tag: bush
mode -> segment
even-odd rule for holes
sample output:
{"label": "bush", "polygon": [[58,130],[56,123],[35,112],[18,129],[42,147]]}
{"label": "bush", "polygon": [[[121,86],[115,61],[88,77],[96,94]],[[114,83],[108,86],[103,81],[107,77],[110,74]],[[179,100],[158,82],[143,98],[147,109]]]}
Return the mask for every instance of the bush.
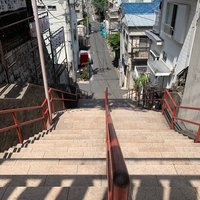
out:
{"label": "bush", "polygon": [[80,70],[80,75],[81,79],[86,80],[90,79],[89,78],[88,66],[86,66]]}

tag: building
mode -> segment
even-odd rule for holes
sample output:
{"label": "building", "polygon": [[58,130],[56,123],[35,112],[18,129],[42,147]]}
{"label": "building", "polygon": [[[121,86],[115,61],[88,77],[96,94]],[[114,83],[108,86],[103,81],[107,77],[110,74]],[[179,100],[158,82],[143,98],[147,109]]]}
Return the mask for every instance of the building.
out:
{"label": "building", "polygon": [[120,71],[120,86],[126,88],[132,88],[134,84],[134,79],[137,75],[145,70],[147,62],[149,49],[149,41],[145,33],[146,30],[151,30],[155,22],[156,15],[154,14],[155,9],[159,7],[159,0],[151,3],[123,3],[120,8],[121,19],[120,38],[120,59],[119,63]]}
{"label": "building", "polygon": [[152,85],[160,89],[163,88],[171,88],[174,86],[178,87],[179,86],[181,87],[183,92],[184,87],[185,79],[187,72],[191,59],[191,52],[193,44],[194,36],[194,32],[196,25],[196,16],[197,0],[185,0],[171,1],[163,0],[162,4],[157,12],[157,19],[152,31],[147,31],[146,33],[150,40],[151,41],[150,54],[148,61],[148,68]]}
{"label": "building", "polygon": [[[39,13],[46,11],[49,13],[49,17],[50,27],[52,33],[62,28],[64,29],[64,36],[63,40],[65,41],[66,51],[66,53],[64,49],[59,53],[59,58],[57,57],[58,64],[61,64],[65,59],[67,53],[67,58],[68,66],[70,73],[74,80],[75,82],[76,80],[76,72],[78,68],[79,48],[78,36],[77,29],[77,15],[76,13],[78,9],[75,8],[80,6],[81,5],[77,3],[77,7],[74,1],[63,1],[65,0],[55,1],[45,0],[43,1],[39,1],[38,4],[38,9]],[[78,15],[80,15],[79,12]]]}
{"label": "building", "polygon": [[108,35],[114,33],[118,32],[119,30],[119,8],[109,8],[106,15],[105,25],[106,31]]}
{"label": "building", "polygon": [[[194,11],[196,10],[193,21],[194,34],[193,41],[190,45],[192,46],[192,50],[191,52],[190,59],[188,67],[183,70],[183,74],[186,70],[187,71],[187,75],[183,78],[186,79],[183,96],[182,95],[182,100],[181,105],[186,106],[190,106],[199,108],[200,106],[200,99],[199,101],[200,91],[199,87],[200,79],[200,50],[199,46],[200,42],[200,17],[199,19],[200,13],[200,6],[199,1],[196,1],[197,5],[196,9]],[[178,115],[183,118],[194,121],[199,122],[200,117],[200,113],[199,110],[180,109]],[[185,126],[189,129],[196,131],[199,129],[199,126],[193,125],[185,122]]]}
{"label": "building", "polygon": [[124,1],[118,0],[109,0],[108,3],[108,10],[106,12],[106,17],[105,24],[106,30],[108,35],[114,33],[118,32],[119,28],[119,24],[120,16],[119,8],[122,3],[146,3],[154,1],[152,0],[130,0]]}

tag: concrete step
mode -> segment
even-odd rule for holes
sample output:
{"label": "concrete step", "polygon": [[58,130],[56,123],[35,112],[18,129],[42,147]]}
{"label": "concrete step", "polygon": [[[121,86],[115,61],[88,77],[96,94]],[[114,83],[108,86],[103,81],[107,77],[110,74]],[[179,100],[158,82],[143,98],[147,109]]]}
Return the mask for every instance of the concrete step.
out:
{"label": "concrete step", "polygon": [[62,130],[55,130],[49,131],[50,135],[51,133],[54,134],[67,134],[65,135],[72,134],[78,134],[83,135],[81,134],[86,134],[91,135],[89,134],[93,135],[97,135],[102,134],[100,135],[104,134],[103,135],[106,133],[105,129],[95,129],[95,126],[93,130],[76,130],[72,129]]}
{"label": "concrete step", "polygon": [[114,121],[114,125],[115,129],[122,130],[132,130],[136,129],[147,130],[168,130],[169,128],[169,126],[155,123],[151,123],[135,122],[133,120],[133,122],[115,123]]}
{"label": "concrete step", "polygon": [[116,131],[117,137],[120,138],[124,138],[139,137],[143,137],[141,138],[145,137],[160,138],[170,139],[174,138],[175,139],[181,139],[181,138],[189,140],[190,139],[186,136],[180,135],[182,134],[174,133],[163,133],[161,132],[160,134],[156,133],[147,133],[149,132],[143,133],[134,133],[134,130],[131,134],[131,132],[123,132],[123,133],[119,131],[120,132]]}
{"label": "concrete step", "polygon": [[11,158],[13,157],[6,159],[0,159],[0,164],[3,166],[8,166],[6,167],[13,166],[18,166],[27,165],[28,162],[31,166],[36,165],[36,166],[45,165],[57,166],[58,167],[61,165],[94,165],[92,166],[101,165],[106,165],[106,160],[105,156],[99,157],[100,158],[89,157],[85,156],[80,158],[78,156],[74,158],[73,157],[71,158],[44,158],[46,159],[40,158],[25,158],[27,157],[21,158]]}
{"label": "concrete step", "polygon": [[189,149],[196,151],[198,149],[200,149],[200,145],[196,143],[189,143],[186,145],[187,144],[177,143],[171,143],[173,144],[163,143],[150,142],[148,143],[149,142],[145,143],[129,142],[127,143],[120,143],[121,148],[124,150],[126,150],[138,148],[140,149],[141,148],[168,148],[166,147],[171,148],[178,148],[176,149],[183,148],[181,149],[187,148],[187,151],[189,151]]}
{"label": "concrete step", "polygon": [[130,175],[161,175],[166,176],[170,175],[179,176],[183,176],[194,175],[194,171],[196,176],[200,174],[200,169],[198,164],[194,164],[190,165],[186,164],[151,164],[147,165],[145,162],[145,164],[135,165],[127,165],[128,171]]}
{"label": "concrete step", "polygon": [[9,165],[11,166],[5,165],[1,165],[0,168],[0,175],[48,175],[86,175],[84,174],[91,175],[106,175],[106,165],[102,163],[103,164],[95,165],[95,168],[93,164],[78,165],[76,164],[67,165],[69,164],[59,164],[59,166],[51,163],[47,163],[44,165],[31,165],[31,163],[27,163],[26,165],[18,165]]}
{"label": "concrete step", "polygon": [[162,138],[147,136],[139,137],[141,136],[134,136],[136,137],[126,138],[122,138],[118,139],[120,144],[124,143],[128,143],[132,142],[137,143],[161,143],[172,144],[181,143],[183,144],[194,143],[193,141],[186,138],[176,139],[170,138],[172,139],[165,138],[167,139],[163,138]]}
{"label": "concrete step", "polygon": [[81,122],[74,123],[66,122],[60,122],[56,125],[56,129],[58,130],[63,129],[61,130],[66,129],[82,130],[93,130],[94,126],[97,130],[97,128],[100,129],[104,129],[105,127],[105,121],[104,123],[90,122],[92,123],[88,122],[87,123]]}
{"label": "concrete step", "polygon": [[[159,200],[157,199],[167,200],[171,199],[172,200],[187,200],[192,199],[199,200],[200,198],[199,194],[200,188],[198,187],[185,186],[181,187],[177,185],[178,186],[172,187],[167,186],[169,187],[156,186],[158,187],[153,186],[149,186],[143,185],[144,182],[137,180],[137,182],[135,181],[139,186],[135,186],[135,184],[130,193],[130,199],[133,200]],[[167,178],[166,182],[168,183],[169,182],[170,183]],[[141,186],[138,184],[141,182]]]}
{"label": "concrete step", "polygon": [[17,158],[15,159],[21,158],[25,158],[36,159],[41,158],[39,159],[46,158],[58,159],[69,158],[105,158],[106,156],[106,151],[97,151],[91,150],[85,151],[82,149],[78,150],[80,149],[75,150],[65,151],[59,152],[61,151],[46,151],[44,148],[43,151],[38,151],[40,152],[35,151],[31,151],[31,153],[29,150],[25,151],[21,150],[21,153],[20,151],[15,153],[15,152],[0,153],[0,158]]}
{"label": "concrete step", "polygon": [[52,134],[45,135],[44,137],[41,137],[41,139],[46,140],[60,140],[75,139],[73,140],[80,139],[78,140],[82,139],[86,139],[89,140],[94,138],[97,139],[103,139],[105,138],[105,134],[104,133],[102,134],[74,134],[76,133],[72,134],[56,134],[52,133]]}
{"label": "concrete step", "polygon": [[69,146],[71,147],[56,147],[55,149],[55,146],[43,146],[45,145],[37,146],[31,145],[27,148],[10,148],[7,152],[19,153],[20,152],[52,152],[65,152],[72,153],[76,151],[77,153],[78,151],[82,152],[82,151],[90,153],[91,152],[95,152],[100,153],[106,151],[106,145],[102,146],[84,147]]}
{"label": "concrete step", "polygon": [[36,200],[34,199],[43,200],[41,199],[50,200],[76,200],[88,200],[92,199],[101,200],[106,200],[107,198],[107,189],[108,188],[99,186],[101,187],[96,186],[96,187],[92,186],[88,187],[87,186],[79,187],[69,187],[71,188],[65,187],[60,187],[48,186],[44,187],[39,186],[41,187],[9,187],[4,191],[0,193],[3,193],[0,198],[3,200],[12,199],[10,200],[17,199],[23,199]]}
{"label": "concrete step", "polygon": [[105,175],[75,175],[71,174],[67,175],[45,175],[39,174],[41,175],[2,175],[0,178],[0,187],[12,187],[16,186],[21,187],[41,187],[41,186],[45,187],[49,186],[54,187],[88,187],[95,186],[99,187],[103,186],[107,186],[107,179]]}

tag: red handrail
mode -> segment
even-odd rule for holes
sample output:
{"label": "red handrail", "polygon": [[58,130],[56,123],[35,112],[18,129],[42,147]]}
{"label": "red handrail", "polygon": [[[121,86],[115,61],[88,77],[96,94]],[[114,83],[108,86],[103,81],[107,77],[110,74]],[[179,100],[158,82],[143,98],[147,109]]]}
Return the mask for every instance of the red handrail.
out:
{"label": "red handrail", "polygon": [[[42,121],[44,129],[47,129],[47,126],[46,121],[48,116],[49,124],[52,124],[52,120],[51,122],[52,117],[50,116],[49,111],[47,104],[47,100],[45,98],[43,102],[40,106],[32,106],[28,107],[18,108],[3,110],[0,111],[0,115],[7,114],[11,114],[13,119],[14,124],[0,128],[0,133],[2,133],[12,129],[16,129],[18,136],[19,142],[23,144],[23,140],[21,132],[20,127],[40,121]],[[70,93],[68,92],[64,92],[60,90],[51,88],[49,88],[50,101],[52,108],[53,114],[55,111],[55,102],[53,101],[61,101],[62,105],[62,109],[65,109],[65,105],[64,102],[67,101],[77,101],[77,94]],[[30,120],[22,121],[24,122],[19,122],[17,118],[16,113],[24,111],[29,111],[31,110],[40,110],[41,112],[41,116]],[[60,93],[61,94],[61,98],[54,98],[53,95],[54,92]],[[64,98],[64,95],[70,95],[71,98]]]}
{"label": "red handrail", "polygon": [[106,125],[106,133],[107,153],[107,159],[106,157],[107,163],[107,168],[108,188],[108,200],[128,200],[129,187],[130,183],[129,176],[125,162],[123,156],[115,131],[110,113],[108,107],[108,90],[106,87],[105,96],[105,105]]}
{"label": "red handrail", "polygon": [[[182,118],[178,117],[176,112],[178,108],[179,109],[180,109],[198,110],[199,112],[200,108],[196,107],[186,106],[178,106],[171,95],[169,91],[166,89],[164,94],[163,99],[162,114],[164,114],[164,109],[167,108],[171,114],[172,118],[170,126],[173,130],[174,128],[174,120],[177,120],[189,123],[195,125],[197,125],[199,127],[195,138],[195,143],[199,143],[198,142],[200,135],[200,122],[198,122]],[[173,109],[172,110],[168,101],[169,100],[171,101],[173,105]]]}

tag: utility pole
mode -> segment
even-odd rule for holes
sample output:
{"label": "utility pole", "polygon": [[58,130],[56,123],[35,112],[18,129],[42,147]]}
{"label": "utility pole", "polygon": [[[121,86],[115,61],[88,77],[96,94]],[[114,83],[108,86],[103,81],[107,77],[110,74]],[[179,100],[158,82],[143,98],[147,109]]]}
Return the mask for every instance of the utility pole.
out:
{"label": "utility pole", "polygon": [[[73,29],[74,26],[72,18],[74,15],[73,11],[75,12],[73,7],[74,5],[74,0],[66,0],[65,18],[66,24],[65,28],[66,36],[67,36],[66,39],[67,40],[66,44],[67,48],[68,60],[69,70],[72,70],[72,77],[74,82],[76,82],[77,61],[76,63],[75,59],[77,59],[75,50],[74,46],[75,48],[74,34],[75,34]],[[64,0],[59,0],[60,5],[61,4],[64,4]]]}
{"label": "utility pole", "polygon": [[44,57],[42,41],[40,28],[39,24],[38,11],[37,7],[36,0],[30,0],[32,1],[32,5],[34,17],[35,21],[36,29],[37,38],[39,51],[40,60],[42,71],[43,80],[45,93],[45,98],[46,96],[49,111],[50,123],[51,125],[52,121],[52,113],[50,101],[48,90],[48,86],[47,81],[46,71]]}
{"label": "utility pole", "polygon": [[72,62],[73,78],[74,82],[76,82],[77,76],[76,78],[76,73],[77,69],[75,68],[77,68],[75,59],[78,59],[76,58],[75,45],[75,37],[74,39],[76,32],[75,34],[74,29],[73,18],[71,17],[74,17],[74,12],[73,14],[74,8],[73,9],[74,4],[74,0],[67,0],[68,8],[69,10],[68,14],[69,12],[69,22],[70,26],[71,42],[72,58]]}

